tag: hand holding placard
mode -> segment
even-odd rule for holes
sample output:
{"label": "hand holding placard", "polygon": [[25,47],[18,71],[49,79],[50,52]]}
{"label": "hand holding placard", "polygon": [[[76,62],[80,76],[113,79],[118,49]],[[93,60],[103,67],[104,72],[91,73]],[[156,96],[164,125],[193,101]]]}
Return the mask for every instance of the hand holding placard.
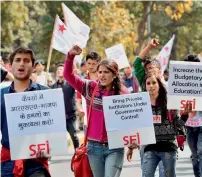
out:
{"label": "hand holding placard", "polygon": [[128,147],[127,156],[127,160],[130,162],[132,158],[134,148],[135,149],[140,149],[140,146],[138,144],[134,143],[133,143]]}
{"label": "hand holding placard", "polygon": [[187,115],[192,112],[192,103],[191,102],[187,102],[184,109],[183,113],[181,114],[186,115]]}
{"label": "hand holding placard", "polygon": [[36,158],[43,160],[48,160],[50,158],[46,157],[46,156],[44,152],[40,150],[40,152],[39,150],[36,154]]}

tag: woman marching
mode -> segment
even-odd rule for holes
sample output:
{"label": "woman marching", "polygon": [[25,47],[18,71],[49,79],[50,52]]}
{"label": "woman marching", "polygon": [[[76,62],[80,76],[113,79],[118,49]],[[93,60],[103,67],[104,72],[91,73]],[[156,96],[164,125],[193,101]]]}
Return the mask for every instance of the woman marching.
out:
{"label": "woman marching", "polygon": [[123,91],[120,80],[118,72],[118,67],[117,63],[112,60],[102,60],[98,66],[97,70],[98,74],[98,82],[93,81],[89,80],[83,80],[78,77],[74,72],[73,68],[73,64],[75,55],[79,55],[82,51],[78,46],[73,46],[70,50],[68,54],[67,58],[65,62],[64,76],[68,83],[84,96],[86,98],[87,106],[88,110],[90,102],[94,89],[96,88],[95,96],[93,101],[92,108],[90,116],[90,120],[88,134],[88,156],[90,164],[91,169],[94,177],[119,177],[122,169],[124,158],[124,148],[113,149],[109,149],[108,145],[108,141],[104,118],[102,99],[103,95],[104,96],[118,95],[128,93],[125,91]]}
{"label": "woman marching", "polygon": [[[177,131],[183,128],[186,121],[188,117],[188,113],[192,110],[192,104],[187,104],[185,109],[180,119],[177,111],[171,111],[167,110],[167,92],[159,77],[151,73],[148,73],[145,78],[145,89],[149,92],[152,108],[153,116],[158,117],[158,122],[154,123],[154,127],[156,139],[156,144],[150,144],[145,147],[144,151],[143,162],[142,177],[154,177],[155,172],[159,162],[162,160],[166,177],[175,177],[176,175],[177,148],[178,148],[176,139]],[[132,157],[133,150],[139,147],[134,143],[128,150],[127,155],[127,159],[130,161]],[[169,120],[169,114],[172,119],[172,121]]]}

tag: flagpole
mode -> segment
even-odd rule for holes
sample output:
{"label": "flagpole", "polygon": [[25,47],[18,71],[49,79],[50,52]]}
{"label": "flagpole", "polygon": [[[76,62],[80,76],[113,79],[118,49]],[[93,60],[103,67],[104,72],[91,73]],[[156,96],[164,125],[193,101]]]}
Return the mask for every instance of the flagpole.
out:
{"label": "flagpole", "polygon": [[55,31],[56,25],[56,20],[58,16],[59,15],[56,15],[54,24],[53,31],[51,39],[51,41],[50,45],[48,58],[46,72],[46,85],[48,85],[48,74],[49,72],[51,59],[52,55],[53,47],[52,48],[53,40],[53,35]]}

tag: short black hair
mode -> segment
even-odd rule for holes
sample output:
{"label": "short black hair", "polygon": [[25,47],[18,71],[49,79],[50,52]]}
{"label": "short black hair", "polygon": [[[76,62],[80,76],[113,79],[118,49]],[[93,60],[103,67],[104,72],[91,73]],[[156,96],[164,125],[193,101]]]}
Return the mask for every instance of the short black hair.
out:
{"label": "short black hair", "polygon": [[184,57],[184,61],[191,62],[200,62],[200,60],[198,56],[199,55],[193,54],[188,54],[188,55]]}
{"label": "short black hair", "polygon": [[39,64],[45,65],[45,63],[43,59],[40,59],[35,62],[35,67],[38,63]]}
{"label": "short black hair", "polygon": [[86,57],[86,61],[88,61],[88,59],[94,60],[98,62],[102,59],[101,58],[97,52],[91,52],[89,53],[88,53]]}
{"label": "short black hair", "polygon": [[168,68],[167,70],[166,68],[164,71],[164,74],[168,74],[169,72]]}
{"label": "short black hair", "polygon": [[64,63],[58,63],[56,67],[56,69],[59,67],[64,67]]}
{"label": "short black hair", "polygon": [[150,64],[155,65],[157,67],[161,68],[161,66],[160,62],[156,59],[147,59],[144,63],[144,65],[145,69],[147,65]]}
{"label": "short black hair", "polygon": [[152,60],[152,58],[150,56],[146,55],[143,59],[143,64],[145,68],[146,66],[146,65],[150,64]]}
{"label": "short black hair", "polygon": [[9,60],[11,65],[12,65],[15,55],[19,53],[30,54],[31,55],[32,65],[34,65],[35,61],[35,57],[34,53],[31,49],[24,47],[19,47],[13,51],[10,55]]}
{"label": "short black hair", "polygon": [[85,60],[84,62],[83,60],[80,65],[80,67],[87,65],[86,64]]}

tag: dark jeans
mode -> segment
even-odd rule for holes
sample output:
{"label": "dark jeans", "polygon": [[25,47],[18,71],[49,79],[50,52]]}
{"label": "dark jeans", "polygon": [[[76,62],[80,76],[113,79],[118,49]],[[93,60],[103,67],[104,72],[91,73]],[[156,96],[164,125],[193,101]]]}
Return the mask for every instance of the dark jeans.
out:
{"label": "dark jeans", "polygon": [[145,151],[143,158],[142,177],[154,177],[156,169],[160,161],[162,161],[164,169],[165,176],[168,177],[175,177],[176,175],[176,166],[177,152],[174,151],[170,152],[161,152],[151,151],[147,151],[146,153]]}
{"label": "dark jeans", "polygon": [[191,154],[193,169],[195,177],[201,177],[202,175],[202,127],[187,127],[187,141],[192,154]]}
{"label": "dark jeans", "polygon": [[[28,169],[24,166],[25,167],[24,172],[25,173],[24,177],[50,177],[50,176],[46,170],[44,168],[40,169],[36,169],[37,168],[42,168],[40,167],[36,167],[34,170],[34,166],[33,169]],[[14,165],[14,161],[10,160],[11,161],[2,162],[1,165],[1,177],[14,177],[13,171]],[[28,171],[33,171],[29,173],[28,172]]]}
{"label": "dark jeans", "polygon": [[[159,171],[159,177],[165,177],[164,168],[163,163],[161,160],[158,165]],[[141,163],[141,167],[143,170],[143,165],[144,165],[143,161],[144,155],[144,150],[146,146],[147,145],[143,145],[141,146],[140,147],[140,153]]]}
{"label": "dark jeans", "polygon": [[46,173],[43,171],[37,170],[39,171],[36,171],[27,177],[47,177]]}
{"label": "dark jeans", "polygon": [[73,143],[75,150],[78,146],[79,148],[79,142],[76,131],[76,117],[71,118],[67,119],[66,120],[66,126],[67,130],[69,133]]}

